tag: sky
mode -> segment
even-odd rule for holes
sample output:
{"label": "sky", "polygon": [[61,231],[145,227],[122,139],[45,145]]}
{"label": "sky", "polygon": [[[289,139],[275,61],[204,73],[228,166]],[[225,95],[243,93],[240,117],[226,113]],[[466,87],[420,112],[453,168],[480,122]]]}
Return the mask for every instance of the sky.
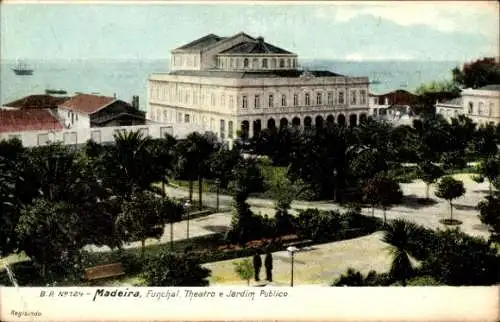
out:
{"label": "sky", "polygon": [[466,61],[486,56],[499,56],[499,6],[495,1],[425,2],[389,2],[377,1],[327,2],[235,2],[186,3],[162,2],[91,2],[66,4],[60,0],[42,4],[16,1],[2,1],[0,7],[0,58],[10,59],[168,59],[170,50],[210,33],[222,36],[229,36],[242,31],[255,37],[262,36],[268,42],[293,52],[303,59],[380,60],[396,59],[409,60]]}

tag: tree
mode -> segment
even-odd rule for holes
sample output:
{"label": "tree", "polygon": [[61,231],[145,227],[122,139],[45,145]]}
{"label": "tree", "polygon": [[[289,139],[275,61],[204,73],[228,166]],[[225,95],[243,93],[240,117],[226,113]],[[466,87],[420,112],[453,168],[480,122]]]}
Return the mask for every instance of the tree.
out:
{"label": "tree", "polygon": [[209,162],[210,166],[211,174],[216,178],[220,180],[220,187],[225,190],[228,186],[229,182],[233,177],[233,170],[237,164],[241,161],[240,155],[236,149],[230,150],[226,148],[221,148],[215,153],[211,157]]}
{"label": "tree", "polygon": [[465,189],[462,181],[457,180],[450,176],[444,176],[440,181],[437,187],[437,191],[435,193],[438,198],[444,199],[448,201],[450,206],[450,220],[453,220],[453,206],[452,201],[457,198],[465,194]]}
{"label": "tree", "polygon": [[431,254],[423,262],[420,270],[423,275],[429,275],[442,284],[455,286],[466,285],[482,286],[485,285],[494,285],[499,282],[500,258],[497,253],[497,250],[492,247],[482,238],[470,236],[458,229],[445,229],[447,230],[437,232],[435,245],[429,245],[432,250]]}
{"label": "tree", "polygon": [[477,88],[492,84],[500,84],[500,64],[491,57],[486,57],[472,62],[466,63],[462,66],[462,69],[456,68],[452,70],[454,82],[466,88]]}
{"label": "tree", "polygon": [[166,133],[163,138],[152,140],[152,146],[151,150],[153,155],[152,166],[156,168],[156,172],[161,176],[162,188],[162,194],[165,195],[165,186],[168,182],[168,178],[173,176],[177,156],[177,152],[175,148],[177,141],[174,137]]}
{"label": "tree", "polygon": [[186,254],[177,254],[163,251],[155,256],[149,258],[145,265],[144,276],[147,286],[170,286],[185,287],[206,286],[210,285],[207,279],[211,274],[211,270],[201,266],[199,261],[191,256]]}
{"label": "tree", "polygon": [[475,134],[473,142],[474,142],[474,147],[476,152],[483,156],[494,156],[498,151],[497,143],[499,142],[499,138],[497,134],[495,126],[491,124],[486,124],[488,125],[483,125],[479,126]]}
{"label": "tree", "polygon": [[235,272],[237,273],[240,278],[240,279],[248,281],[247,282],[247,286],[249,286],[251,278],[253,277],[254,273],[253,265],[252,264],[249,258],[236,262],[233,263]]}
{"label": "tree", "polygon": [[181,203],[175,200],[170,198],[164,197],[160,202],[159,216],[162,218],[164,223],[170,224],[170,245],[172,251],[173,249],[173,227],[174,223],[180,221],[184,212],[185,208]]}
{"label": "tree", "polygon": [[444,175],[444,171],[438,166],[437,166],[430,162],[424,162],[418,165],[418,174],[419,176],[426,185],[426,199],[429,200],[429,191],[430,185],[436,182],[440,177]]}
{"label": "tree", "polygon": [[479,217],[482,223],[489,226],[492,233],[491,240],[493,241],[500,242],[500,198],[491,195],[486,197],[486,200],[481,201],[478,205],[480,212]]}
{"label": "tree", "polygon": [[52,274],[57,268],[62,266],[76,256],[77,253],[84,245],[81,233],[81,226],[82,222],[71,206],[63,202],[52,202],[46,199],[36,199],[33,203],[21,211],[21,215],[16,230],[19,240],[19,250],[25,252],[32,260],[36,267],[38,267],[42,277],[48,277],[47,273]]}
{"label": "tree", "polygon": [[477,168],[478,176],[473,178],[476,182],[483,182],[485,177],[488,179],[489,187],[489,194],[491,197],[493,193],[492,190],[492,186],[495,181],[500,175],[500,161],[498,157],[489,157],[480,162]]}
{"label": "tree", "polygon": [[373,270],[369,271],[367,275],[365,276],[360,272],[352,268],[348,268],[346,272],[344,273],[331,284],[331,286],[353,286],[357,287],[368,286],[387,286],[392,283],[392,279],[386,274],[377,274],[377,272]]}
{"label": "tree", "polygon": [[103,159],[105,172],[100,176],[106,186],[113,191],[119,196],[125,199],[130,200],[135,191],[140,192],[151,189],[151,184],[164,178],[164,171],[159,167],[155,166],[155,158],[153,142],[150,137],[144,137],[140,131],[131,131],[129,132],[119,132],[114,135],[115,143],[107,149]]}
{"label": "tree", "polygon": [[289,213],[290,208],[291,210],[291,205],[297,193],[295,186],[287,179],[282,179],[275,183],[272,188],[273,195],[275,202],[275,224],[276,232],[277,236],[281,236],[282,234],[291,232],[293,229],[293,219]]}
{"label": "tree", "polygon": [[154,195],[146,193],[136,193],[130,201],[125,201],[122,206],[122,212],[118,217],[116,224],[122,238],[125,241],[131,242],[141,240],[141,256],[144,256],[145,246],[146,239],[150,237],[159,238],[163,233],[163,221],[161,217],[161,204],[159,199]]}
{"label": "tree", "polygon": [[377,175],[368,181],[364,189],[365,199],[372,203],[372,215],[375,202],[381,206],[383,210],[384,216],[384,225],[386,221],[386,210],[393,205],[398,203],[402,201],[403,194],[399,185],[396,181],[382,173]]}
{"label": "tree", "polygon": [[405,220],[399,219],[392,221],[385,229],[384,235],[382,240],[386,243],[390,245],[389,250],[393,257],[390,272],[391,276],[397,280],[401,281],[402,285],[406,287],[406,281],[413,275],[413,268],[410,259],[409,253],[412,247],[411,242],[411,237],[416,229],[416,225]]}
{"label": "tree", "polygon": [[201,134],[197,132],[193,132],[187,136],[186,140],[180,142],[178,149],[180,156],[180,163],[190,182],[190,200],[192,200],[192,182],[196,179],[198,180],[199,208],[201,211],[202,207],[202,199],[203,179],[209,172],[208,160],[210,160],[210,156],[216,149],[216,144],[217,138],[213,135],[209,133]]}

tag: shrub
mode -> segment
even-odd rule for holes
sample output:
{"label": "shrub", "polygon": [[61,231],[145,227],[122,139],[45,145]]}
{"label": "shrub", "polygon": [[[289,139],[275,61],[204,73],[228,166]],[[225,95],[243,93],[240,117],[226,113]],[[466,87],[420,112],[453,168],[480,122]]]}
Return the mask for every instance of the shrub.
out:
{"label": "shrub", "polygon": [[340,213],[336,211],[321,212],[317,209],[306,209],[308,210],[301,211],[298,216],[295,225],[297,236],[301,238],[308,238],[317,241],[328,240],[334,237],[342,228]]}
{"label": "shrub", "polygon": [[366,286],[386,286],[390,285],[394,282],[391,278],[387,273],[378,274],[376,271],[372,270],[365,276],[360,272],[352,268],[348,268],[348,270],[344,273],[331,284],[331,286],[359,286],[357,287]]}

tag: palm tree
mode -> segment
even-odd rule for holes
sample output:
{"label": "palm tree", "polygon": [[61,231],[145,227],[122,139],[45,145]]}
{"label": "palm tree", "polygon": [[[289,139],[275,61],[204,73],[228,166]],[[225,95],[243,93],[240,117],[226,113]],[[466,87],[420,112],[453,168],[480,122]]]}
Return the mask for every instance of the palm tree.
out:
{"label": "palm tree", "polygon": [[129,201],[134,191],[140,191],[149,190],[153,182],[161,180],[165,174],[155,166],[155,161],[152,141],[150,137],[144,136],[138,131],[130,131],[128,132],[119,132],[114,135],[115,139],[115,143],[107,152],[105,156],[106,172],[103,177],[109,187],[119,195],[123,197]]}
{"label": "palm tree", "polygon": [[406,286],[406,282],[413,272],[413,268],[410,259],[411,244],[410,241],[415,232],[419,227],[415,224],[402,219],[396,219],[391,222],[391,224],[386,226],[384,235],[382,241],[390,245],[389,250],[393,257],[393,260],[391,266],[390,273],[395,279],[400,280],[403,286]]}
{"label": "palm tree", "polygon": [[185,141],[182,141],[178,146],[178,151],[180,155],[180,163],[190,182],[190,200],[192,200],[192,192],[193,180],[197,177],[199,192],[199,208],[201,211],[202,205],[202,197],[203,179],[207,172],[209,171],[208,162],[210,156],[215,150],[215,144],[216,138],[212,135],[208,133],[202,134],[195,132],[188,135]]}

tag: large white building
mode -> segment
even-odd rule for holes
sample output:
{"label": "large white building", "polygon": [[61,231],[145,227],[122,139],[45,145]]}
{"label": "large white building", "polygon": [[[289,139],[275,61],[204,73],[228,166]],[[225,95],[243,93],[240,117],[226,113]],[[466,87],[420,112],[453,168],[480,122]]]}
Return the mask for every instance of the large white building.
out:
{"label": "large white building", "polygon": [[452,100],[436,103],[436,113],[441,114],[448,119],[455,118],[459,115],[464,115],[470,118],[478,124],[485,124],[489,123],[498,124],[500,123],[500,84],[495,85],[488,85],[480,88],[474,89],[471,88],[462,90],[461,97]]}
{"label": "large white building", "polygon": [[195,123],[204,131],[212,131],[225,141],[236,138],[238,130],[245,137],[251,137],[258,133],[261,129],[288,125],[301,126],[321,125],[325,122],[335,122],[352,125],[356,125],[360,119],[366,118],[368,111],[368,89],[369,81],[367,77],[348,77],[331,72],[314,70],[306,71],[299,68],[298,55],[265,42],[262,37],[254,38],[244,33],[239,33],[230,37],[221,37],[210,34],[173,50],[171,54],[171,72],[151,74],[149,78],[148,104],[147,117],[153,121],[169,123]]}

